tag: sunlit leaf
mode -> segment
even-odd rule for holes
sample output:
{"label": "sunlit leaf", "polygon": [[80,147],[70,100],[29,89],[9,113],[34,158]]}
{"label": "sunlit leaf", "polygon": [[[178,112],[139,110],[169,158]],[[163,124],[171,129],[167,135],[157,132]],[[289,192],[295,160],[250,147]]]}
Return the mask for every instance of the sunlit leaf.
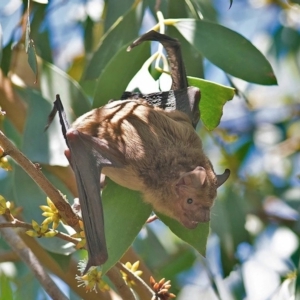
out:
{"label": "sunlit leaf", "polygon": [[201,90],[200,110],[201,114],[201,119],[208,130],[212,130],[217,127],[219,123],[223,113],[223,107],[225,103],[233,98],[234,94],[234,90],[233,88],[218,84],[213,82],[198,78],[188,77],[189,85],[197,87]]}
{"label": "sunlit leaf", "polygon": [[202,20],[184,19],[180,19],[173,24],[186,39],[198,49],[206,58],[226,72],[234,76],[250,82],[266,85],[270,85],[277,84],[276,78],[270,64],[258,49],[248,40],[238,33],[218,24],[207,22]]}
{"label": "sunlit leaf", "polygon": [[13,287],[13,281],[8,278],[5,274],[5,272],[1,272],[0,277],[0,299],[12,299],[14,298]]}

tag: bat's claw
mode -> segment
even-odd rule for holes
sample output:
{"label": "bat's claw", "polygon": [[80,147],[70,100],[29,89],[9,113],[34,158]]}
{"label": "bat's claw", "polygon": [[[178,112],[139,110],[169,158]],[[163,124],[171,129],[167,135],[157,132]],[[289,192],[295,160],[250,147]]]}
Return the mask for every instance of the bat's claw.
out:
{"label": "bat's claw", "polygon": [[150,216],[147,220],[146,223],[150,223],[160,218],[156,217],[158,216],[154,214],[155,215]]}

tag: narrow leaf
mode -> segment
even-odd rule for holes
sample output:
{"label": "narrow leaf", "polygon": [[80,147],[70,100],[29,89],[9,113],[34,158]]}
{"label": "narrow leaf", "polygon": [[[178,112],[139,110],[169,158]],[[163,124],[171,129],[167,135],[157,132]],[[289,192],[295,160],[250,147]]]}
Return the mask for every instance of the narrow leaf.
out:
{"label": "narrow leaf", "polygon": [[35,75],[35,83],[37,82],[38,74],[38,69],[37,58],[36,54],[35,47],[33,40],[31,40],[29,41],[28,54],[28,62],[31,68]]}
{"label": "narrow leaf", "polygon": [[131,9],[127,14],[119,18],[109,30],[102,38],[98,47],[88,65],[85,71],[83,76],[83,80],[90,80],[95,79],[100,76],[103,71],[105,67],[116,54],[119,50],[123,46],[136,38],[138,34],[138,29],[137,13],[135,9]]}
{"label": "narrow leaf", "polygon": [[209,60],[214,64],[233,76],[237,77],[249,82],[265,85],[273,85],[278,83],[270,64],[260,51],[248,40],[238,33],[218,24],[207,22],[202,20],[184,19],[180,19],[174,23],[174,25],[186,39],[189,42]]}
{"label": "narrow leaf", "polygon": [[[44,61],[42,65],[41,80],[41,89],[43,97],[49,101],[52,105],[53,101],[55,100],[56,94],[60,94],[61,99],[65,105],[67,111],[70,111],[70,107],[74,112],[75,116],[77,117],[90,110],[91,108],[91,102],[84,92],[80,85],[75,80],[62,70],[52,64],[48,63]],[[71,121],[71,119],[68,120]]]}
{"label": "narrow leaf", "polygon": [[106,67],[99,78],[98,81],[94,98],[93,107],[98,107],[103,105],[107,103],[111,99],[119,99],[130,81],[150,55],[150,48],[148,43],[144,43],[137,48],[129,52],[126,51],[128,45],[120,49],[119,51]]}

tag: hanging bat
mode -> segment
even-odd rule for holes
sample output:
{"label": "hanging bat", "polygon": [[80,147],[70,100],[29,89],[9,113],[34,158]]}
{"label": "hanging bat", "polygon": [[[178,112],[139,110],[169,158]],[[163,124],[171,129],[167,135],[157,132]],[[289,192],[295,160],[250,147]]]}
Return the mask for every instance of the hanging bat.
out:
{"label": "hanging bat", "polygon": [[84,222],[88,254],[88,262],[84,273],[92,266],[102,265],[108,258],[105,239],[103,213],[100,190],[100,173],[104,174],[120,185],[141,192],[145,202],[151,204],[154,210],[169,216],[188,228],[193,229],[201,222],[206,222],[210,220],[210,210],[217,193],[217,188],[225,182],[231,173],[227,170],[221,175],[216,175],[211,163],[203,151],[201,140],[194,129],[199,119],[199,110],[200,92],[198,88],[188,86],[179,41],[151,30],[133,43],[130,49],[147,40],[153,40],[161,42],[166,49],[171,68],[172,90],[166,92],[147,94],[125,92],[121,100],[113,101],[99,108],[93,110],[80,117],[69,127],[59,95],[57,97],[53,110],[49,117],[49,125],[58,110],[63,132],[68,148],[65,153],[75,174],[79,195],[82,217]]}

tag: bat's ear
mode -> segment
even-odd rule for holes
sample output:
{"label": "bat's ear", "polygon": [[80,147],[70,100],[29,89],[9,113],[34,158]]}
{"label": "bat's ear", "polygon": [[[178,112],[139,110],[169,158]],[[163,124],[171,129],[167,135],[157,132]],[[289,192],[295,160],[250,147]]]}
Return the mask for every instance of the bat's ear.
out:
{"label": "bat's ear", "polygon": [[180,178],[177,184],[177,186],[183,186],[181,185],[193,187],[197,189],[202,187],[205,181],[207,176],[206,171],[203,167],[197,166],[193,171],[184,173]]}
{"label": "bat's ear", "polygon": [[230,170],[228,169],[226,169],[223,174],[219,175],[216,175],[217,179],[217,186],[219,187],[229,178],[230,174]]}

